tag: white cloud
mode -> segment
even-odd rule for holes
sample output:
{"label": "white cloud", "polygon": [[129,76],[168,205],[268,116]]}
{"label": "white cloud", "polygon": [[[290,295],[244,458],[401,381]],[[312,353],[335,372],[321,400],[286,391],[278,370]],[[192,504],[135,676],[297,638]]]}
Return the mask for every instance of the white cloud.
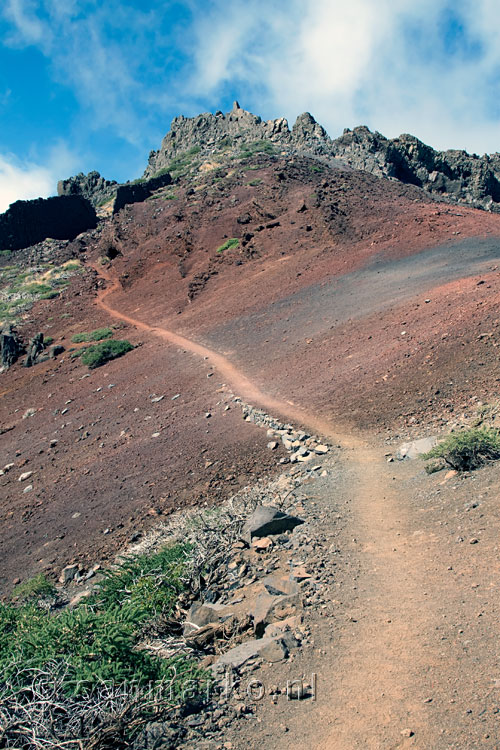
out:
{"label": "white cloud", "polygon": [[48,169],[34,164],[17,164],[11,155],[0,155],[0,212],[6,211],[10,204],[19,199],[30,199],[40,197],[46,197],[53,193],[53,180],[52,175]]}
{"label": "white cloud", "polygon": [[[500,17],[497,0],[479,0],[475,3],[459,0],[452,5],[446,0],[352,0],[290,0],[286,5],[272,0],[233,0],[228,13],[227,3],[218,0],[205,12],[200,12],[195,28],[194,70],[190,82],[193,91],[207,100],[221,95],[229,86],[241,88],[240,104],[268,117],[284,115],[291,120],[302,111],[309,110],[335,137],[345,128],[364,123],[390,136],[409,131],[440,148],[464,147],[477,152],[500,150],[499,117],[492,108],[499,98],[500,64]],[[475,49],[472,54],[463,39],[454,51],[448,45],[450,14]]]}
{"label": "white cloud", "polygon": [[65,144],[57,143],[50,151],[46,163],[42,164],[31,161],[20,161],[11,154],[0,154],[0,212],[4,212],[14,201],[22,199],[32,199],[40,197],[47,197],[56,193],[57,181],[62,174],[69,174],[74,168],[78,158],[69,151]]}

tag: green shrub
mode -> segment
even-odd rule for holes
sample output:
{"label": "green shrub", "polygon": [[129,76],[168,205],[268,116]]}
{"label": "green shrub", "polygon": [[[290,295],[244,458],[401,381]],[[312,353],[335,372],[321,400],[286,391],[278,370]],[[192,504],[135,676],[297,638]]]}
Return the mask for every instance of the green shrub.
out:
{"label": "green shrub", "polygon": [[258,178],[251,180],[248,184],[247,182],[248,186],[254,187],[252,186],[257,186],[262,183],[262,179]]}
{"label": "green shrub", "polygon": [[89,346],[81,356],[81,362],[91,369],[104,365],[111,360],[122,356],[134,348],[130,342],[125,340],[107,340],[95,345]]}
{"label": "green shrub", "polygon": [[489,461],[500,459],[500,434],[497,429],[489,428],[473,428],[452,434],[423,456],[424,459],[441,458],[453,468],[459,471],[468,471],[479,467]]}
{"label": "green shrub", "polygon": [[98,591],[74,609],[54,612],[36,606],[31,600],[50,584],[41,580],[23,595],[24,604],[17,606],[10,604],[0,604],[0,685],[8,680],[13,687],[25,688],[24,680],[31,680],[28,670],[49,668],[61,661],[68,667],[63,686],[67,693],[75,695],[86,693],[101,683],[117,685],[127,681],[137,685],[159,681],[170,674],[174,662],[179,671],[193,670],[193,664],[183,657],[163,660],[137,648],[144,625],[158,616],[167,618],[172,612],[178,596],[185,586],[183,580],[190,546],[178,544],[166,548],[153,555],[141,555],[126,561],[120,566],[105,573],[105,577]]}
{"label": "green shrub", "polygon": [[235,248],[239,245],[239,239],[235,238],[232,238],[227,240],[227,241],[217,248],[217,253],[220,254],[226,250],[230,249]]}
{"label": "green shrub", "polygon": [[14,600],[26,602],[47,597],[53,596],[56,590],[54,585],[48,580],[44,574],[40,573],[39,575],[27,580],[16,586],[12,593],[12,599]]}
{"label": "green shrub", "polygon": [[70,339],[74,343],[83,343],[93,341],[101,341],[108,338],[113,335],[113,330],[107,327],[103,328],[97,329],[91,332],[84,332],[76,334]]}

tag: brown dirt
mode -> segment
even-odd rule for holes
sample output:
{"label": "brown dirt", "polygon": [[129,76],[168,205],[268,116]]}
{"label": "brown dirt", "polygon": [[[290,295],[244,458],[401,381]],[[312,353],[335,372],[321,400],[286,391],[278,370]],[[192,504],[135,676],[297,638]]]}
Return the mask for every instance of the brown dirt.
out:
{"label": "brown dirt", "polygon": [[[339,508],[345,531],[327,530],[334,544],[344,551],[338,579],[342,602],[332,621],[316,612],[321,658],[299,657],[305,669],[322,669],[323,685],[316,704],[281,709],[291,732],[278,735],[274,707],[263,707],[261,731],[235,737],[235,747],[286,747],[292,741],[312,748],[449,748],[498,747],[498,702],[490,686],[498,671],[496,642],[498,509],[494,502],[499,484],[495,468],[448,490],[415,466],[386,465],[377,432],[445,420],[476,398],[486,398],[497,389],[500,217],[434,202],[417,190],[348,170],[312,173],[307,158],[290,165],[262,159],[258,186],[247,185],[257,172],[236,169],[216,183],[201,181],[195,192],[180,184],[177,201],[152,201],[124,210],[113,223],[113,244],[121,253],[111,265],[112,287],[103,288],[91,271],[54,302],[37,305],[24,332],[40,329],[67,343],[72,334],[120,319],[120,336],[142,346],[84,378],[85,367],[67,357],[25,371],[18,365],[2,377],[1,413],[6,462],[15,461],[15,468],[1,477],[1,589],[8,592],[15,578],[58,569],[75,559],[85,566],[109,558],[135,533],[154,523],[157,516],[191,503],[215,502],[262,473],[277,471],[276,455],[266,451],[263,431],[244,423],[238,410],[225,411],[229,388],[266,409],[337,439],[344,446],[345,460],[324,498]],[[215,248],[234,235],[241,239],[239,248],[219,255]],[[23,495],[19,473],[33,470],[33,492]],[[464,503],[479,494],[483,495],[478,513],[464,511]],[[97,240],[86,251],[93,265],[104,248]],[[24,410],[35,405],[35,416],[22,420]],[[166,395],[160,403],[151,403],[151,394]],[[47,448],[51,437],[59,440],[56,449]]]}

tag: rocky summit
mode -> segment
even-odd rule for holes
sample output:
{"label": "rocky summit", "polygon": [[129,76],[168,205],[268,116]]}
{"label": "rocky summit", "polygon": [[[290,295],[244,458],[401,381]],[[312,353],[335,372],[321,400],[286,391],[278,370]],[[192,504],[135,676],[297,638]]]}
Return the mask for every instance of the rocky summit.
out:
{"label": "rocky summit", "polygon": [[[310,155],[331,165],[341,164],[376,175],[419,187],[441,199],[466,204],[491,211],[500,210],[500,154],[478,156],[459,150],[437,151],[414,136],[405,134],[391,140],[363,126],[345,130],[340,137],[333,140],[311,114],[306,112],[298,116],[292,128],[284,117],[266,121],[240,107],[235,101],[230,112],[204,113],[192,118],[175,117],[159,148],[150,152],[148,163],[142,179],[147,180],[165,171],[177,171],[185,159],[190,157],[231,156],[235,150],[263,148],[266,143],[270,149],[277,148],[289,157],[294,154]],[[116,196],[117,183],[106,180],[97,172],[91,172],[87,175],[80,174],[58,182],[58,195],[80,194],[98,207]]]}

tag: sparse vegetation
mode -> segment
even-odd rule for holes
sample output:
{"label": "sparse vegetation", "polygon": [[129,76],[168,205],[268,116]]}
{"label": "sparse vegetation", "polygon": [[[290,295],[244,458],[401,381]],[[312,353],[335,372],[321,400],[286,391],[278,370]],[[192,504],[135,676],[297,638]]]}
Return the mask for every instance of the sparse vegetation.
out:
{"label": "sparse vegetation", "polygon": [[248,183],[247,184],[252,187],[257,186],[262,183],[262,179],[258,178],[252,180]]}
{"label": "sparse vegetation", "polygon": [[53,290],[50,285],[42,283],[33,282],[26,285],[19,290],[20,292],[24,292],[28,294],[39,295],[46,294]]}
{"label": "sparse vegetation", "polygon": [[0,319],[4,322],[14,322],[19,319],[20,314],[30,309],[36,300],[50,300],[59,296],[61,289],[69,285],[71,277],[83,271],[81,263],[77,260],[67,262],[60,266],[54,266],[46,264],[41,264],[35,268],[26,270],[16,265],[0,267]]}
{"label": "sparse vegetation", "polygon": [[182,175],[186,173],[193,163],[193,157],[200,153],[201,149],[199,146],[194,146],[184,153],[177,156],[165,167],[157,171],[153,176],[154,178],[159,177],[169,172],[174,178]]}
{"label": "sparse vegetation", "polygon": [[203,687],[205,675],[187,655],[177,652],[167,658],[159,657],[145,646],[144,632],[154,630],[160,618],[163,623],[171,616],[179,595],[184,589],[190,545],[174,544],[163,548],[153,554],[138,555],[107,571],[96,592],[72,610],[52,611],[35,603],[42,585],[46,596],[50,585],[37,576],[30,592],[16,597],[18,603],[0,604],[0,688],[2,739],[8,746],[42,748],[87,747],[85,740],[92,738],[92,747],[127,747],[156,709],[157,716],[183,700],[182,692],[189,680],[190,696]]}
{"label": "sparse vegetation", "polygon": [[240,158],[244,160],[252,157],[259,153],[262,153],[270,155],[274,154],[276,150],[275,146],[271,142],[267,141],[257,141],[244,145],[240,153]]}
{"label": "sparse vegetation", "polygon": [[113,335],[113,330],[108,327],[97,329],[91,332],[84,332],[76,334],[71,338],[72,343],[77,343],[96,342],[101,341],[110,337]]}
{"label": "sparse vegetation", "polygon": [[32,601],[52,596],[55,594],[55,586],[48,580],[44,574],[40,573],[40,574],[23,582],[17,586],[15,588],[12,593],[12,601],[25,602]]}
{"label": "sparse vegetation", "polygon": [[125,340],[112,340],[110,339],[88,347],[81,356],[81,362],[91,369],[104,365],[109,361],[122,356],[134,348],[130,342]]}
{"label": "sparse vegetation", "polygon": [[216,249],[217,254],[220,254],[229,249],[232,249],[238,247],[239,243],[239,239],[237,238],[233,238],[229,239]]}
{"label": "sparse vegetation", "polygon": [[493,428],[473,428],[452,434],[423,456],[424,459],[442,459],[446,464],[459,471],[469,471],[475,469],[488,462],[500,459],[500,434],[498,430]]}

